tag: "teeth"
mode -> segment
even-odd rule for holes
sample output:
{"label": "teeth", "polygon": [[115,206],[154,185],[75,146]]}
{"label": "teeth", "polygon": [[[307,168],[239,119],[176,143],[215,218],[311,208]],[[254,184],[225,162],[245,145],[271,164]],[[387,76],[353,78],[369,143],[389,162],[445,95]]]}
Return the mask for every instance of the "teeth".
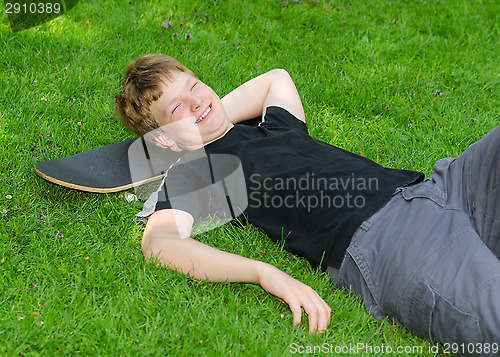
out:
{"label": "teeth", "polygon": [[202,120],[210,113],[211,109],[210,105],[203,114],[197,119],[195,123],[199,123]]}

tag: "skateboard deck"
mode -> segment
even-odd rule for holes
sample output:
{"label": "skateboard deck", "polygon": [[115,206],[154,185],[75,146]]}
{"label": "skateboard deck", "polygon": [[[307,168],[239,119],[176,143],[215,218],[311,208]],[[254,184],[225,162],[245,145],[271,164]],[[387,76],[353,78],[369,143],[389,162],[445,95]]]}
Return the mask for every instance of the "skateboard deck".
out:
{"label": "skateboard deck", "polygon": [[180,153],[175,153],[168,149],[162,149],[153,144],[147,144],[141,138],[133,138],[62,158],[53,160],[39,162],[35,164],[35,172],[43,178],[53,183],[66,187],[83,191],[98,193],[112,193],[127,190],[162,178],[166,169],[180,157]]}
{"label": "skateboard deck", "polygon": [[[35,163],[35,172],[43,178],[51,182],[62,186],[87,192],[102,193],[110,193],[124,191],[162,179],[166,170],[181,157],[182,153],[178,153],[168,149],[161,148],[141,138],[133,138],[62,158]],[[260,121],[260,117],[242,122],[243,125],[257,126]]]}

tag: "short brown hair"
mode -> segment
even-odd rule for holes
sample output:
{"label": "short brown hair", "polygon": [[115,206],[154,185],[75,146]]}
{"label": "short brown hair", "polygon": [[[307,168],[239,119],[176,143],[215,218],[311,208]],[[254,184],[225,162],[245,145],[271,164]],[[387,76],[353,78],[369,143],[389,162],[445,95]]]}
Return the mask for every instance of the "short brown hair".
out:
{"label": "short brown hair", "polygon": [[131,63],[126,69],[123,81],[123,90],[115,96],[115,109],[118,115],[120,121],[125,128],[133,132],[138,136],[143,136],[150,131],[159,127],[158,123],[154,119],[151,114],[150,107],[151,103],[159,99],[162,94],[160,84],[166,80],[171,82],[173,73],[178,72],[183,72],[195,76],[193,72],[186,67],[181,63],[173,58],[162,54],[150,54],[138,58]]}

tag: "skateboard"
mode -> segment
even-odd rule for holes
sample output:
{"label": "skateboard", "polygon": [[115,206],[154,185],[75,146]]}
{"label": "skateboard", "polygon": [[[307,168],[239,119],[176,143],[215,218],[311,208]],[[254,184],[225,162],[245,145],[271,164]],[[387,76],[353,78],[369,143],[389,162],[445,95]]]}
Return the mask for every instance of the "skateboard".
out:
{"label": "skateboard", "polygon": [[[62,158],[35,163],[35,172],[47,181],[66,187],[83,191],[97,193],[111,193],[123,191],[141,186],[162,179],[166,170],[181,157],[183,154],[159,147],[152,143],[141,138],[132,138],[126,140]],[[260,122],[260,118],[255,118],[243,122],[237,125],[245,125],[256,126]]]}
{"label": "skateboard", "polygon": [[155,181],[163,178],[165,170],[179,158],[181,154],[172,151],[168,149],[163,149],[153,144],[147,144],[143,138],[133,138],[62,158],[46,161],[42,161],[35,164],[35,172],[40,176],[48,181],[62,186],[87,192],[102,193],[110,193],[123,191]]}

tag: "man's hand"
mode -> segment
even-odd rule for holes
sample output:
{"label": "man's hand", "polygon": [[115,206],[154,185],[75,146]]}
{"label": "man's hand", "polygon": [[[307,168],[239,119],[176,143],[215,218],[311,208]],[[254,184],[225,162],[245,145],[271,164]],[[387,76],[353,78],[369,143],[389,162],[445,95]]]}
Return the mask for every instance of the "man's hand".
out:
{"label": "man's hand", "polygon": [[177,152],[181,152],[183,151],[172,139],[168,138],[165,134],[162,134],[155,137],[154,136],[154,141],[156,145],[162,148],[167,148],[173,151]]}
{"label": "man's hand", "polygon": [[283,300],[288,304],[293,315],[293,323],[295,327],[300,323],[302,315],[302,307],[308,316],[309,322],[309,333],[320,332],[325,332],[330,322],[331,309],[328,305],[312,288],[293,278],[287,274],[273,266],[265,263],[261,268],[258,273],[259,284],[266,290],[272,294]]}

